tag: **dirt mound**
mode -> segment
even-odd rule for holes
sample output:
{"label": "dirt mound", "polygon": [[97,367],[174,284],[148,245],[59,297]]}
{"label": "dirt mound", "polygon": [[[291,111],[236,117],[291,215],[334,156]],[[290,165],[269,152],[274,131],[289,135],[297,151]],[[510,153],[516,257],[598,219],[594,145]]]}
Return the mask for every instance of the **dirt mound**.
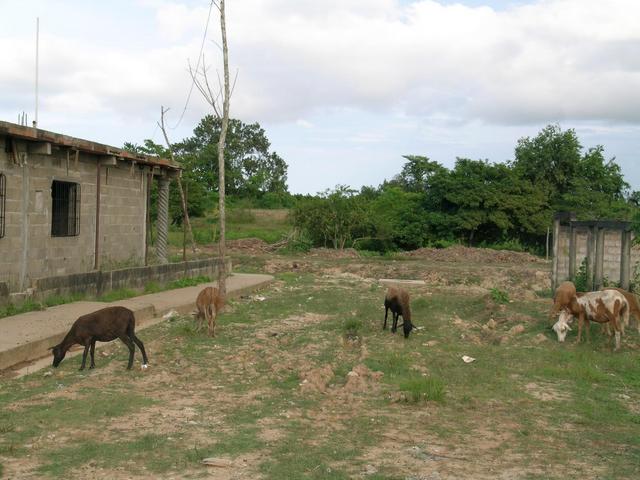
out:
{"label": "dirt mound", "polygon": [[377,384],[383,375],[383,372],[372,371],[363,364],[360,364],[353,367],[353,368],[347,375],[347,381],[343,388],[347,392],[352,393],[369,391],[376,382]]}
{"label": "dirt mound", "polygon": [[487,263],[491,262],[508,263],[537,263],[544,262],[544,260],[528,253],[503,250],[494,250],[486,248],[479,248],[459,246],[454,246],[444,249],[424,248],[402,253],[401,256],[417,257],[436,261],[459,262],[470,262]]}
{"label": "dirt mound", "polygon": [[340,249],[318,248],[312,248],[307,255],[311,257],[338,258],[359,258],[360,254],[355,249],[351,248]]}
{"label": "dirt mound", "polygon": [[301,381],[300,385],[303,392],[316,392],[325,393],[327,390],[329,381],[333,378],[334,374],[331,366],[325,365],[324,367],[304,370],[300,372],[300,377]]}
{"label": "dirt mound", "polygon": [[227,249],[232,252],[252,254],[258,254],[265,253],[270,251],[270,245],[262,239],[256,238],[246,238],[242,239],[232,240],[226,242]]}

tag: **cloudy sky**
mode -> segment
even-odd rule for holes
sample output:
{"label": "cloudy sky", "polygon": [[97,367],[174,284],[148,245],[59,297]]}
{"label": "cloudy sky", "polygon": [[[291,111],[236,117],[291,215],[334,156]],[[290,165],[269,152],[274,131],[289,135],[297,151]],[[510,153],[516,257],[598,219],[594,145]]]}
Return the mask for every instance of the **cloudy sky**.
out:
{"label": "cloudy sky", "polygon": [[[423,154],[450,167],[458,156],[500,162],[512,159],[515,144],[522,136],[535,136],[544,125],[558,122],[563,129],[574,128],[585,147],[603,144],[607,157],[615,156],[632,188],[640,190],[640,0],[227,0],[227,18],[231,69],[239,74],[231,105],[232,116],[247,122],[258,122],[265,128],[273,148],[288,162],[290,191],[315,193],[340,183],[353,186],[376,185],[400,171],[404,154]],[[188,136],[208,109],[195,90],[182,121],[178,124],[191,83],[186,62],[197,61],[209,7],[209,0],[0,0],[0,119],[16,122],[20,112],[26,112],[31,122],[34,111],[35,18],[40,17],[40,128],[119,146],[126,141],[141,143],[146,138],[162,141],[156,125],[161,104],[169,107],[170,136],[176,141]],[[219,30],[215,8],[204,49],[206,61],[215,67],[220,63]]]}

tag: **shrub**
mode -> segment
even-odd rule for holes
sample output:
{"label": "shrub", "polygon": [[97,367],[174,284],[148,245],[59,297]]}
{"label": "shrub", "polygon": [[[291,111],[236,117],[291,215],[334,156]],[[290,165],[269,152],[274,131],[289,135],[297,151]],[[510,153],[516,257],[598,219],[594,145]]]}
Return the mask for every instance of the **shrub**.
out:
{"label": "shrub", "polygon": [[491,288],[490,293],[491,297],[493,301],[499,304],[505,304],[509,302],[508,294],[506,292],[494,287],[495,288]]}

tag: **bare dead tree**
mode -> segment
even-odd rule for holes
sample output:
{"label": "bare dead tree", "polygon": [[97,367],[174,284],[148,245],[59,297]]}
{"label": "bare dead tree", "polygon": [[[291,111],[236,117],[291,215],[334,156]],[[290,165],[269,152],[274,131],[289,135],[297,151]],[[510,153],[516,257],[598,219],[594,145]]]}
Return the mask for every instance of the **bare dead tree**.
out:
{"label": "bare dead tree", "polygon": [[[183,219],[187,228],[187,232],[193,253],[196,254],[196,247],[191,226],[184,192],[181,179],[181,171],[177,178],[178,189],[180,194],[181,202],[183,213]],[[163,134],[171,160],[175,164],[175,160],[171,143],[170,142],[165,128],[164,115],[169,109],[165,109],[161,105],[161,118],[158,124]]]}
{"label": "bare dead tree", "polygon": [[225,0],[219,0],[218,3],[212,0],[212,4],[216,6],[220,15],[223,61],[223,82],[218,75],[218,87],[214,93],[208,78],[207,71],[203,55],[200,69],[193,69],[189,63],[189,71],[196,86],[207,102],[212,108],[215,116],[222,119],[221,130],[218,145],[219,193],[219,264],[218,285],[221,296],[226,299],[226,243],[225,239],[226,229],[225,200],[225,165],[224,161],[225,145],[229,121],[229,101],[231,93],[229,74],[225,11]]}

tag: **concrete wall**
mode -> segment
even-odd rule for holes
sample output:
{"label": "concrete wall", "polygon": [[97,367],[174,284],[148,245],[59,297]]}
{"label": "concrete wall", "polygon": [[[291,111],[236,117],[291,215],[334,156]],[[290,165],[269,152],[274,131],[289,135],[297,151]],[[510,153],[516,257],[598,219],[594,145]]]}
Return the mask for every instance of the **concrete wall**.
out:
{"label": "concrete wall", "polygon": [[[188,277],[206,276],[214,280],[218,277],[218,258],[209,258],[184,262],[156,265],[144,267],[137,267],[108,271],[93,271],[87,273],[37,279],[35,283],[35,290],[34,295],[36,299],[43,300],[52,295],[85,294],[89,296],[101,295],[113,290],[124,288],[143,289],[147,283],[154,281],[163,284],[175,280]],[[226,259],[227,272],[231,272],[231,259]]]}
{"label": "concrete wall", "polygon": [[[620,276],[621,232],[613,230],[605,230],[605,249],[603,271],[603,276],[612,282],[619,282]],[[561,225],[559,239],[558,262],[558,276],[560,282],[569,278],[569,227]],[[587,255],[587,230],[578,230],[577,236],[576,255],[576,274]],[[640,247],[633,246],[631,252],[631,275],[632,281],[634,276],[636,265],[640,264]]]}
{"label": "concrete wall", "polygon": [[[4,238],[0,238],[0,282],[5,282],[12,293],[32,287],[36,278],[68,275],[74,273],[85,273],[93,270],[94,264],[96,221],[96,175],[99,156],[81,153],[76,164],[74,152],[67,156],[67,150],[52,146],[51,155],[32,153],[34,143],[16,140],[19,162],[15,163],[12,154],[6,152],[7,139],[0,136],[0,172],[6,176],[6,225]],[[131,162],[118,162],[117,166],[102,166],[101,177],[100,263],[107,265],[121,264],[138,265],[143,264],[146,219],[146,175],[137,167],[131,168]],[[80,235],[71,237],[52,237],[51,232],[52,208],[51,187],[53,180],[72,182],[80,184]]]}

